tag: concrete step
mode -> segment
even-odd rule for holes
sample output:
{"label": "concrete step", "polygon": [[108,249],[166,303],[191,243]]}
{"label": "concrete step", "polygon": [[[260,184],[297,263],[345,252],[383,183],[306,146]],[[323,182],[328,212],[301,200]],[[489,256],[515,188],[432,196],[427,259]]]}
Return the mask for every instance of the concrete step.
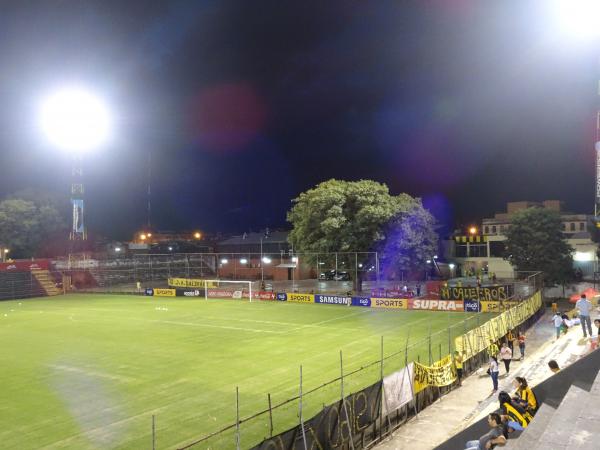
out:
{"label": "concrete step", "polygon": [[570,388],[548,423],[545,431],[540,436],[539,440],[530,449],[536,449],[545,450],[549,449],[558,450],[563,450],[567,449],[571,435],[573,419],[577,417],[582,409],[586,406],[590,396],[590,393],[576,386],[571,386]]}
{"label": "concrete step", "polygon": [[586,404],[580,409],[574,425],[571,429],[570,436],[567,449],[572,450],[594,450],[600,447],[600,430],[597,428],[600,421],[600,412],[597,407],[600,400],[600,371],[594,381],[588,396]]}
{"label": "concrete step", "polygon": [[509,439],[505,448],[508,448],[517,450],[527,450],[533,448],[545,431],[548,424],[556,411],[553,407],[543,403],[538,410],[532,421],[517,439],[511,439],[509,434]]}

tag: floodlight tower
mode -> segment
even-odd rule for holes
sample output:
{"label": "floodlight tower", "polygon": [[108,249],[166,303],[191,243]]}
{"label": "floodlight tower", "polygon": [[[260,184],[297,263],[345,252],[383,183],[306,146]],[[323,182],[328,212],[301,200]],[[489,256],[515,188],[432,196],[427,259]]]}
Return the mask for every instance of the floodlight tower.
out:
{"label": "floodlight tower", "polygon": [[72,227],[69,235],[70,241],[81,241],[87,239],[87,233],[84,220],[84,205],[83,158],[84,154],[94,150],[106,141],[110,134],[111,127],[108,109],[104,102],[84,88],[78,87],[61,89],[50,95],[43,101],[41,109],[41,126],[49,141],[58,148],[70,154],[72,160],[70,197],[72,212]]}

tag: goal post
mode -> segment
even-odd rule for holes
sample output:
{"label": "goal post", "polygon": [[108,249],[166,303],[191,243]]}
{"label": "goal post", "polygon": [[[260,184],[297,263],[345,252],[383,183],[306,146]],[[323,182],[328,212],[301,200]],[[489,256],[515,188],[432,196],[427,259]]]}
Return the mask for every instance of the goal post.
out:
{"label": "goal post", "polygon": [[239,298],[244,299],[244,289],[248,292],[250,303],[253,299],[252,281],[242,280],[201,280],[204,282],[205,292],[205,299],[208,300],[208,290],[211,288],[221,288],[229,290],[233,290],[233,298],[237,298],[235,294],[240,291]]}

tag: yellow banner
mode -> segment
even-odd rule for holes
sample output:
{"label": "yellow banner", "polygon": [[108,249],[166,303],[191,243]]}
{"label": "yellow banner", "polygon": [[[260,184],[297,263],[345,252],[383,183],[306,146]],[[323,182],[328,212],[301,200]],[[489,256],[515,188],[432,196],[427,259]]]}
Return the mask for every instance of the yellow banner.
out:
{"label": "yellow banner", "polygon": [[206,283],[208,288],[213,288],[218,287],[218,283],[212,281],[210,282],[200,279],[172,278],[168,278],[168,282],[169,286],[176,287],[192,287],[194,288],[205,287]]}
{"label": "yellow banner", "polygon": [[415,394],[423,390],[428,386],[438,386],[440,387],[452,384],[456,378],[456,372],[450,355],[447,356],[436,362],[431,366],[425,366],[419,363],[414,362],[414,392]]}
{"label": "yellow banner", "polygon": [[174,289],[165,289],[155,288],[154,291],[154,296],[165,297],[175,297],[176,295],[176,290]]}
{"label": "yellow banner", "polygon": [[404,309],[408,309],[408,299],[402,299],[380,298],[371,298],[371,308],[383,308]]}
{"label": "yellow banner", "polygon": [[481,301],[481,312],[502,312],[506,311],[515,306],[518,305],[518,302],[508,301],[503,302],[497,301]]}
{"label": "yellow banner", "polygon": [[[496,341],[506,335],[508,331],[514,329],[534,314],[542,306],[541,293],[538,292],[528,299],[505,311],[478,327],[471,330],[465,334],[455,338],[455,346],[456,350],[464,354],[464,359],[467,359],[484,350],[490,345],[490,340]],[[482,312],[484,306],[482,301]]]}
{"label": "yellow banner", "polygon": [[287,293],[287,302],[308,303],[314,303],[314,294],[307,294],[291,293]]}

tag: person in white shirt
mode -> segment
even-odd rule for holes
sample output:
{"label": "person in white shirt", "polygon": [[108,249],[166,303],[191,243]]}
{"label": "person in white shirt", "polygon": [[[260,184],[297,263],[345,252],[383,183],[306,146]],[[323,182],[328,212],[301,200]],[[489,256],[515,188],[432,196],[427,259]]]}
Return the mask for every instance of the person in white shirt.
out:
{"label": "person in white shirt", "polygon": [[551,320],[554,324],[556,332],[556,336],[557,340],[560,337],[561,327],[563,324],[563,320],[561,314],[557,311],[552,318]]}
{"label": "person in white shirt", "polygon": [[498,379],[499,371],[498,364],[497,360],[495,356],[491,356],[490,355],[488,372],[492,379],[493,385],[493,389],[492,394],[496,393],[498,389]]}
{"label": "person in white shirt", "polygon": [[500,356],[502,360],[504,363],[506,371],[506,375],[510,374],[509,373],[510,368],[510,364],[512,360],[512,351],[508,346],[506,342],[504,342],[501,349],[500,350]]}
{"label": "person in white shirt", "polygon": [[[588,330],[590,337],[592,337],[592,331],[590,314],[592,307],[591,302],[587,299],[585,294],[581,294],[581,298],[576,302],[576,307],[578,310],[584,337],[586,339]],[[587,324],[587,330],[586,329]]]}

